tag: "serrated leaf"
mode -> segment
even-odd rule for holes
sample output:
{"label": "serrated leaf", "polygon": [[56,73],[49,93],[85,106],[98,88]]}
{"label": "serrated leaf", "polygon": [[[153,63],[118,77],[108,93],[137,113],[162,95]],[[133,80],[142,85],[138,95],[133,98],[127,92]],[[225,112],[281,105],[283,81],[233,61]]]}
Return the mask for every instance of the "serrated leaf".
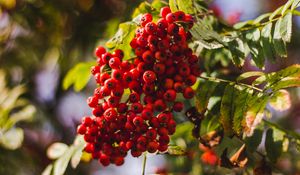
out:
{"label": "serrated leaf", "polygon": [[14,150],[20,147],[21,146],[24,139],[24,133],[22,129],[20,128],[11,128],[11,129],[7,131],[1,136],[0,137],[0,145],[5,148],[10,150]]}
{"label": "serrated leaf", "polygon": [[179,10],[180,10],[184,12],[189,14],[193,14],[195,13],[193,1],[191,0],[177,0],[177,2]]}
{"label": "serrated leaf", "polygon": [[283,7],[281,13],[282,16],[284,16],[286,11],[290,8],[294,1],[293,0],[289,0]]}
{"label": "serrated leaf", "polygon": [[258,77],[264,75],[264,72],[258,71],[249,71],[251,72],[246,72],[240,75],[236,80],[239,81],[252,77]]}
{"label": "serrated leaf", "polygon": [[261,33],[261,40],[264,53],[265,57],[266,57],[272,61],[276,60],[275,59],[275,50],[273,49],[274,45],[273,47],[272,36],[272,28],[273,24],[271,23],[268,24],[262,28]]}
{"label": "serrated leaf", "polygon": [[244,64],[244,60],[246,56],[245,51],[245,47],[243,41],[242,41],[238,39],[236,40],[234,40],[228,43],[228,48],[230,51],[232,56],[232,60],[235,65],[239,67],[240,67]]}
{"label": "serrated leaf", "polygon": [[124,51],[124,58],[122,59],[126,60],[130,58],[131,50],[130,41],[134,38],[135,32],[136,27],[137,29],[137,25],[135,22],[129,21],[131,22],[126,22],[119,24],[119,26],[118,30],[114,36],[108,41],[107,41],[105,45],[110,49],[120,49]]}
{"label": "serrated leaf", "polygon": [[233,132],[232,128],[232,124],[234,113],[235,108],[234,104],[235,98],[235,87],[232,85],[228,84],[225,88],[221,103],[220,114],[221,114],[220,119],[221,122],[224,129],[225,134],[227,135],[231,135]]}
{"label": "serrated leaf", "polygon": [[42,173],[42,175],[51,175],[52,173],[51,174],[53,167],[53,165],[51,164],[49,165],[48,165]]}
{"label": "serrated leaf", "polygon": [[270,106],[274,109],[278,111],[283,111],[289,109],[291,106],[291,100],[289,92],[285,90],[280,90],[278,91],[271,97],[270,102]]}
{"label": "serrated leaf", "polygon": [[275,50],[278,55],[282,57],[287,57],[286,43],[284,41],[281,34],[282,18],[278,18],[280,19],[276,22],[275,26],[274,33],[273,39],[274,38],[273,42],[275,47]]}
{"label": "serrated leaf", "polygon": [[270,15],[269,19],[270,21],[276,16],[281,14],[283,7],[284,6],[282,6],[278,8]]}
{"label": "serrated leaf", "polygon": [[73,155],[74,151],[74,147],[72,146],[66,151],[65,152],[59,159],[55,161],[53,169],[53,175],[63,175],[65,172],[72,155]]}
{"label": "serrated leaf", "polygon": [[290,87],[299,86],[300,72],[300,65],[296,64],[297,65],[293,65],[286,68],[277,72],[273,72],[266,75],[266,81],[268,82],[266,86],[277,90],[281,88],[285,88]]}
{"label": "serrated leaf", "polygon": [[292,12],[288,12],[282,19],[281,24],[280,31],[281,37],[282,35],[282,40],[285,42],[289,42],[291,41],[292,27]]}
{"label": "serrated leaf", "polygon": [[196,96],[195,101],[196,105],[195,106],[200,113],[204,112],[206,110],[209,100],[215,89],[218,84],[214,82],[210,81],[202,81],[201,83],[200,81],[198,88],[196,92]]}
{"label": "serrated leaf", "polygon": [[48,158],[52,159],[56,159],[63,155],[69,147],[67,147],[69,146],[63,143],[55,143],[51,145],[47,150],[47,154]]}
{"label": "serrated leaf", "polygon": [[246,33],[245,37],[251,53],[252,55],[252,57],[256,65],[260,68],[262,68],[264,66],[264,62],[265,62],[263,49],[261,45],[260,44],[261,35],[260,37],[260,31],[257,27],[256,29],[250,30]]}
{"label": "serrated leaf", "polygon": [[291,8],[292,10],[298,7],[299,7],[300,3],[300,0],[294,0],[294,1]]}
{"label": "serrated leaf", "polygon": [[241,91],[235,93],[237,93],[235,99],[235,105],[234,103],[235,109],[233,119],[233,128],[234,132],[238,135],[241,135],[243,130],[242,122],[245,116],[246,111],[248,108],[248,104],[250,100],[252,97],[253,91],[254,93],[253,89],[249,89],[247,88]]}
{"label": "serrated leaf", "polygon": [[85,144],[84,140],[82,136],[77,136],[77,137],[74,142],[74,145],[75,149],[74,153],[71,158],[71,164],[72,168],[76,168],[80,162],[83,152],[83,151]]}
{"label": "serrated leaf", "polygon": [[174,12],[178,11],[177,2],[177,0],[169,0],[169,5],[172,12]]}
{"label": "serrated leaf", "polygon": [[282,152],[282,141],[274,141],[273,129],[268,129],[266,133],[265,148],[265,149],[267,153],[267,156],[274,164],[280,156]]}
{"label": "serrated leaf", "polygon": [[266,13],[264,14],[263,14],[259,16],[255,19],[253,23],[255,24],[259,24],[261,21],[265,19],[271,15],[271,13]]}
{"label": "serrated leaf", "polygon": [[183,147],[177,146],[169,146],[167,151],[168,153],[168,154],[176,156],[179,156],[186,155],[186,153],[185,149],[181,148]]}
{"label": "serrated leaf", "polygon": [[68,72],[63,81],[63,89],[68,89],[71,85],[75,85],[74,86],[75,91],[79,91],[85,87],[89,80],[91,76],[90,70],[92,66],[96,64],[94,61],[93,62],[89,62],[79,63],[76,65],[70,70]]}
{"label": "serrated leaf", "polygon": [[266,107],[269,97],[265,95],[262,93],[258,93],[254,95],[253,96],[248,103],[248,107],[246,111],[245,116],[242,122],[243,130],[243,131],[246,136],[250,136],[252,135],[254,130],[259,123],[261,123],[262,119],[264,115],[264,111]]}
{"label": "serrated leaf", "polygon": [[246,26],[251,25],[255,22],[253,20],[249,20],[247,21],[236,23],[233,27],[236,29],[240,29]]}
{"label": "serrated leaf", "polygon": [[252,152],[256,151],[257,148],[260,144],[262,140],[263,132],[263,131],[259,129],[255,129],[252,136],[251,137],[247,137],[245,138],[245,142],[247,146],[247,151],[248,149],[251,153]]}

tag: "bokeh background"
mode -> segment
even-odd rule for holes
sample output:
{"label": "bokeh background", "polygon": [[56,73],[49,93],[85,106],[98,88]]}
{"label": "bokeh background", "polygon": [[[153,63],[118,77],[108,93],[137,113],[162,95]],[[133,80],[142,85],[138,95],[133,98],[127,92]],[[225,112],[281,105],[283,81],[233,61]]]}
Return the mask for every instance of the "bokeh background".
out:
{"label": "bokeh background", "polygon": [[[82,117],[91,113],[86,103],[86,99],[91,93],[95,85],[92,81],[82,92],[74,92],[72,88],[63,91],[62,81],[68,71],[79,62],[94,60],[93,51],[95,47],[102,44],[116,32],[119,23],[130,19],[132,13],[142,0],[0,0],[0,64],[1,76],[6,75],[2,83],[10,89],[23,84],[25,92],[21,97],[27,103],[34,106],[35,112],[30,120],[19,122],[14,127],[22,128],[24,132],[24,140],[20,148],[12,150],[0,146],[0,175],[31,175],[40,174],[51,161],[46,154],[47,147],[55,142],[62,142],[71,145],[76,135],[76,126]],[[217,0],[208,2],[211,8],[230,24],[254,18],[260,14],[274,10],[285,2],[284,0]],[[89,174],[94,175],[99,174],[104,175],[123,174],[140,174],[142,165],[142,159],[128,157],[122,167],[111,166],[105,169],[96,162],[80,164],[77,169],[68,168],[66,174]],[[300,37],[299,32],[300,18],[294,18],[293,37],[292,42],[289,46],[289,57],[283,60],[279,59],[277,64],[267,63],[266,72],[277,70],[292,64],[300,62]],[[279,113],[275,113],[274,118],[278,120],[283,116],[287,116],[281,124],[300,132],[300,90],[292,90],[292,106],[289,110]],[[165,156],[150,156],[147,165],[147,173],[153,173],[158,169],[172,169],[179,172],[189,172],[188,166],[181,169],[174,167],[181,163],[185,160],[168,161]],[[282,160],[283,168],[297,173],[300,168],[300,162],[293,162],[287,157]],[[246,63],[244,70],[256,70],[256,68]],[[5,96],[9,92],[0,88],[0,96]],[[5,105],[0,104],[0,108],[3,112]],[[200,162],[199,157],[193,161]]]}

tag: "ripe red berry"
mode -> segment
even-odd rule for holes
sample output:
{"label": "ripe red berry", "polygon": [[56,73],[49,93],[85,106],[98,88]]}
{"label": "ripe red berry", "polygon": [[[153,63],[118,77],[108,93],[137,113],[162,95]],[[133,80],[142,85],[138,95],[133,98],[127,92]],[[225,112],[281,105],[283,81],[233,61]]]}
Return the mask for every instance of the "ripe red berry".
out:
{"label": "ripe red berry", "polygon": [[155,153],[158,149],[159,145],[156,141],[152,141],[148,143],[147,147],[147,151],[150,153]]}
{"label": "ripe red berry", "polygon": [[184,104],[181,102],[175,102],[173,106],[173,110],[176,112],[181,112],[183,110]]}
{"label": "ripe red berry", "polygon": [[77,133],[81,135],[84,135],[86,132],[86,126],[82,124],[83,125],[78,125],[77,129]]}
{"label": "ripe red berry", "polygon": [[148,13],[147,13],[143,15],[140,22],[143,27],[145,27],[146,24],[152,21],[152,15]]}
{"label": "ripe red berry", "polygon": [[164,100],[172,102],[173,101],[175,101],[176,97],[176,91],[172,89],[170,89],[166,91],[164,95]]}
{"label": "ripe red berry", "polygon": [[144,82],[149,83],[147,84],[153,83],[156,79],[156,74],[152,71],[146,71],[145,73],[144,71],[143,78]]}
{"label": "ripe red berry", "polygon": [[110,163],[110,159],[107,155],[103,154],[101,154],[99,158],[99,162],[104,166],[108,166]]}
{"label": "ripe red berry", "polygon": [[106,51],[104,47],[100,46],[96,48],[95,51],[95,56],[99,57],[100,59],[102,55],[102,54],[106,53]]}
{"label": "ripe red berry", "polygon": [[109,61],[109,66],[113,69],[118,69],[121,63],[120,59],[117,57],[112,57]]}
{"label": "ripe red berry", "polygon": [[164,18],[168,15],[167,14],[171,13],[171,11],[170,7],[165,7],[161,8],[160,12],[160,16]]}
{"label": "ripe red berry", "polygon": [[190,87],[186,87],[184,90],[183,94],[184,98],[189,99],[193,98],[195,94],[194,90]]}

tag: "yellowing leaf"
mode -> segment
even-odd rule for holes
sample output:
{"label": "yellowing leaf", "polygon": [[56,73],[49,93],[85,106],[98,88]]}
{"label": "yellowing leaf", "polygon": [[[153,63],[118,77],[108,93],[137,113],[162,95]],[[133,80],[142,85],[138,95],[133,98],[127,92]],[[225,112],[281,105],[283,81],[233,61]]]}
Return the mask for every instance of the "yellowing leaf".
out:
{"label": "yellowing leaf", "polygon": [[51,145],[47,150],[47,156],[51,159],[56,159],[63,155],[65,151],[69,148],[66,144],[62,143],[55,143]]}
{"label": "yellowing leaf", "polygon": [[286,90],[280,90],[274,94],[270,100],[270,106],[276,110],[279,111],[283,111],[289,109],[291,106],[291,100],[289,92]]}

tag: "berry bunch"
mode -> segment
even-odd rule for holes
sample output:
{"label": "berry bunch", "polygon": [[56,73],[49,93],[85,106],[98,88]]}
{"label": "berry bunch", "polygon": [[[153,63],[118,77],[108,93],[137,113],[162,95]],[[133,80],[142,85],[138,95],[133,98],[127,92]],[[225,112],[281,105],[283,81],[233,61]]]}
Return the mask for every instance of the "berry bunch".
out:
{"label": "berry bunch", "polygon": [[85,147],[85,151],[92,154],[92,157],[99,160],[102,165],[106,166],[112,163],[118,165],[122,165],[129,150],[134,157],[140,156],[143,152],[147,151],[151,153],[166,151],[170,140],[169,135],[175,133],[176,123],[173,117],[173,112],[180,112],[183,108],[183,103],[175,100],[177,93],[183,93],[183,96],[188,99],[194,97],[194,92],[191,86],[195,83],[199,70],[194,66],[198,60],[196,56],[192,54],[192,50],[188,48],[187,41],[190,36],[179,23],[182,22],[191,27],[193,23],[191,16],[182,12],[171,13],[169,7],[165,7],[160,10],[162,18],[156,23],[152,22],[152,17],[149,13],[142,16],[141,23],[141,27],[137,29],[136,36],[131,42],[131,46],[135,51],[137,57],[129,61],[122,60],[124,55],[122,50],[116,50],[112,53],[108,52],[104,48],[100,46],[96,49],[95,54],[97,58],[97,65],[93,66],[91,71],[99,87],[96,88],[93,96],[87,99],[87,103],[92,109],[93,117],[84,117],[81,124],[77,127],[77,132],[82,135],[87,143]]}
{"label": "berry bunch", "polygon": [[175,102],[178,93],[182,93],[184,98],[189,99],[194,96],[194,92],[191,86],[195,84],[197,77],[200,73],[199,69],[197,65],[198,59],[188,47],[187,41],[191,37],[190,33],[185,30],[184,25],[190,28],[193,26],[193,20],[192,16],[181,11],[179,11],[172,13],[169,7],[165,7],[161,9],[161,17],[156,23],[152,21],[152,17],[151,14],[146,14],[141,17],[141,27],[137,29],[135,37],[130,44],[135,51],[137,57],[134,62],[138,70],[143,75],[144,89],[149,90],[145,95],[151,95],[156,110],[163,111],[171,107],[173,111],[180,112],[183,108],[183,102]]}

